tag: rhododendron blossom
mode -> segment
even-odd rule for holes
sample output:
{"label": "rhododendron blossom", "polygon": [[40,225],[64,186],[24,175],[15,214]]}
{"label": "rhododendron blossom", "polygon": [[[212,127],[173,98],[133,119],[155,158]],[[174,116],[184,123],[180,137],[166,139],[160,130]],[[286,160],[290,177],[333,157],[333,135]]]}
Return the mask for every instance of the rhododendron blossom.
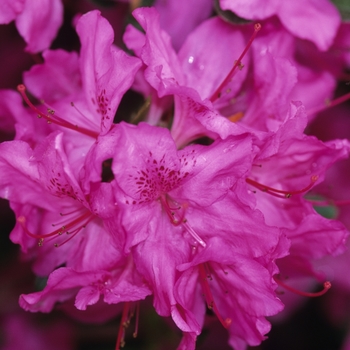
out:
{"label": "rhododendron blossom", "polygon": [[[129,52],[115,46],[112,25],[96,10],[75,16],[73,23],[80,42],[77,52],[62,48],[48,49],[59,27],[62,6],[61,1],[39,2],[29,9],[32,0],[22,0],[0,4],[0,23],[14,21],[28,44],[26,51],[42,52],[15,91],[0,90],[0,131],[15,132],[14,140],[0,143],[0,196],[8,200],[17,220],[9,238],[19,245],[23,259],[33,262],[31,267],[38,279],[38,287],[19,292],[19,304],[26,311],[50,313],[57,305],[71,317],[78,312],[80,320],[102,322],[118,316],[120,330],[115,332],[116,349],[123,347],[128,338],[127,329],[135,315],[134,338],[140,325],[150,323],[143,311],[152,306],[159,317],[167,317],[169,326],[179,329],[178,350],[194,350],[199,336],[205,342],[210,317],[227,331],[229,346],[237,350],[259,345],[272,328],[268,317],[279,314],[290,303],[289,292],[308,297],[320,297],[331,288],[332,278],[322,268],[322,263],[344,253],[349,232],[341,221],[326,218],[318,213],[316,198],[324,193],[319,206],[331,203],[334,178],[327,173],[337,162],[349,157],[350,141],[337,138],[324,142],[306,134],[308,124],[324,106],[324,100],[332,96],[341,68],[332,70],[327,63],[328,48],[347,46],[338,31],[340,15],[331,1],[286,1],[284,5],[269,0],[263,6],[255,1],[217,1],[216,5],[249,19],[261,19],[262,23],[229,24],[218,16],[209,17],[212,4],[206,0],[193,1],[180,8],[178,3],[155,1],[155,7],[139,8],[132,12],[143,32],[128,24],[123,37]],[[346,94],[328,104],[335,105],[349,98]],[[322,59],[315,65],[315,53],[325,51]],[[312,45],[310,57],[300,48]],[[338,59],[344,67],[348,62],[346,54]]]}

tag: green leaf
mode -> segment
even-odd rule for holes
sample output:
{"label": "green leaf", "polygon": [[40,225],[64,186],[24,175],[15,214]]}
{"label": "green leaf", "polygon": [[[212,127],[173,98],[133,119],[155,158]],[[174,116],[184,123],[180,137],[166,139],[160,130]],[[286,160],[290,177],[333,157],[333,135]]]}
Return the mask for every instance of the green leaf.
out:
{"label": "green leaf", "polygon": [[[328,219],[336,219],[338,215],[338,209],[334,204],[330,203],[328,205],[324,205],[325,201],[327,201],[328,200],[324,197],[320,195],[307,195],[305,198],[313,201],[313,206],[316,212],[322,216]],[[317,205],[317,201],[322,202],[322,205]]]}

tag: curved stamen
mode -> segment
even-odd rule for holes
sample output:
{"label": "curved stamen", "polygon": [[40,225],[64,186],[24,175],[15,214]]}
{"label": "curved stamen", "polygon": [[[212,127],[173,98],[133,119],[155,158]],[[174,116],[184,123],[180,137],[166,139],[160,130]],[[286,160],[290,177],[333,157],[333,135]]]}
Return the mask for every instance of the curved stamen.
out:
{"label": "curved stamen", "polygon": [[243,51],[239,57],[235,62],[231,70],[224,80],[219,86],[210,98],[210,101],[213,102],[219,98],[220,98],[221,94],[221,92],[227,83],[229,83],[233,76],[237,68],[242,69],[243,67],[242,62],[241,62],[243,58],[249,49],[257,34],[260,30],[261,28],[261,24],[257,22],[254,26],[254,31],[248,43]]}
{"label": "curved stamen", "polygon": [[205,262],[204,264],[200,264],[198,265],[199,271],[199,277],[203,292],[207,305],[208,308],[214,311],[214,312],[223,326],[227,329],[229,327],[232,321],[230,318],[223,319],[214,301],[214,299],[208,282],[208,278],[211,279],[210,273],[207,272],[208,268]]}
{"label": "curved stamen", "polygon": [[64,233],[71,235],[68,239],[63,242],[59,244],[55,244],[56,247],[62,246],[64,244],[74,237],[95,217],[90,212],[86,210],[84,213],[76,217],[64,225],[60,226],[59,228],[52,231],[48,233],[42,234],[37,234],[33,233],[27,228],[26,223],[26,219],[24,216],[20,216],[17,220],[21,225],[26,234],[27,234],[31,237],[39,240],[39,246],[43,246],[42,245],[45,239],[51,240],[60,236]]}
{"label": "curved stamen", "polygon": [[163,194],[160,198],[162,205],[170,219],[171,223],[176,226],[180,225],[183,222],[184,218],[184,210],[181,210],[183,206],[176,206],[177,203],[173,203],[174,206],[175,204],[175,208],[170,207],[168,200],[168,196],[164,195]]}
{"label": "curved stamen", "polygon": [[[161,195],[160,199],[162,206],[170,219],[171,223],[175,226],[183,225],[183,226],[187,231],[201,246],[206,247],[206,243],[204,241],[188,223],[187,219],[185,217],[185,210],[187,207],[186,203],[179,206],[176,202],[171,199],[166,195]],[[170,199],[172,202],[172,207],[168,204]]]}
{"label": "curved stamen", "polygon": [[314,108],[308,111],[307,112],[308,115],[312,115],[318,113],[327,109],[333,107],[342,103],[350,99],[350,93],[348,93],[338,98],[331,101],[326,102],[326,105],[319,107]]}
{"label": "curved stamen", "polygon": [[21,84],[17,86],[17,90],[19,91],[22,96],[24,100],[28,105],[38,116],[38,118],[42,118],[46,120],[49,124],[53,123],[59,126],[60,126],[76,131],[96,139],[98,137],[98,133],[88,129],[81,127],[78,126],[66,121],[55,114],[54,110],[53,110],[49,108],[48,110],[48,114],[46,114],[41,111],[31,102],[26,94],[26,89],[25,85]]}
{"label": "curved stamen", "polygon": [[283,282],[276,276],[273,277],[273,278],[278,285],[291,292],[302,296],[309,297],[318,297],[324,295],[331,287],[331,282],[328,281],[324,282],[323,287],[323,288],[321,291],[313,293],[311,292],[306,292],[300,291],[288,285]]}
{"label": "curved stamen", "polygon": [[246,178],[246,182],[262,191],[274,196],[281,198],[289,198],[293,195],[300,194],[304,193],[310,190],[318,179],[318,175],[313,175],[311,178],[309,185],[299,190],[289,191],[282,190],[276,189],[272,187],[264,185],[256,181],[249,178]]}

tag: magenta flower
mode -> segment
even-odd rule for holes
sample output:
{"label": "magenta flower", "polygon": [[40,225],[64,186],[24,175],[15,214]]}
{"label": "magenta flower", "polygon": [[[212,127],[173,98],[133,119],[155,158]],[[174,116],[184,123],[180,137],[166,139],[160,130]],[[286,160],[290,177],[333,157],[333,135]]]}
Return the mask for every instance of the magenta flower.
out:
{"label": "magenta flower", "polygon": [[149,288],[135,269],[131,257],[129,257],[122,262],[117,262],[115,266],[107,270],[89,270],[79,272],[71,268],[60,268],[52,272],[43,291],[20,296],[19,304],[24,310],[35,312],[39,311],[49,313],[57,302],[63,302],[75,297],[75,307],[80,310],[86,310],[87,306],[96,304],[103,294],[103,301],[108,304],[116,304],[127,301],[138,301],[143,299],[151,293]]}
{"label": "magenta flower", "polygon": [[[171,315],[178,327],[186,333],[183,343],[191,343],[200,332],[204,314],[204,305],[200,294],[191,292],[202,288],[210,308],[216,299],[221,299],[225,293],[225,289],[216,290],[212,299],[209,285],[204,283],[201,287],[202,273],[191,279],[193,285],[185,292],[180,285],[189,287],[188,282],[181,282],[179,272],[200,265],[199,270],[216,263],[225,269],[238,261],[214,256],[218,249],[228,256],[238,255],[260,275],[264,282],[255,281],[265,292],[266,299],[252,306],[253,311],[247,313],[229,307],[230,302],[237,305],[240,293],[246,294],[238,285],[239,293],[232,292],[226,301],[219,302],[214,311],[226,328],[243,318],[251,325],[244,331],[235,332],[232,325],[232,341],[236,342],[239,337],[252,344],[260,342],[269,328],[268,323],[263,326],[258,325],[265,316],[281,311],[281,305],[273,293],[275,286],[271,276],[277,271],[273,259],[286,255],[289,245],[277,227],[266,227],[261,213],[250,208],[248,203],[253,204],[247,192],[244,179],[251,167],[252,157],[256,150],[252,146],[250,136],[230,137],[223,141],[218,141],[210,146],[190,145],[178,151],[168,130],[143,124],[134,126],[123,123],[114,127],[110,133],[100,137],[98,143],[87,158],[88,163],[92,159],[113,158],[112,168],[115,178],[113,182],[115,196],[121,211],[121,226],[118,232],[114,232],[116,240],[125,239],[124,251],[132,253],[137,270],[150,285],[154,295],[154,307],[161,316]],[[95,171],[90,176],[93,183],[98,177]],[[247,273],[242,270],[234,279]],[[184,300],[185,296],[191,299],[189,304]],[[250,337],[249,332],[260,335]]]}
{"label": "magenta flower", "polygon": [[256,0],[238,0],[220,0],[220,4],[223,9],[232,11],[241,17],[248,19],[262,20],[273,16],[277,16],[284,26],[294,35],[300,38],[307,39],[315,43],[318,48],[323,51],[327,50],[331,45],[336,35],[341,19],[338,11],[331,1],[326,0],[316,1],[312,0],[302,1],[297,1],[289,0],[282,3],[272,0],[262,3]]}
{"label": "magenta flower", "polygon": [[0,5],[0,24],[7,24],[14,20],[15,20],[17,29],[26,42],[27,43],[26,50],[32,53],[40,52],[48,48],[56,36],[63,21],[63,8],[61,0],[17,0],[13,1],[9,0],[3,0]]}
{"label": "magenta flower", "polygon": [[[94,310],[98,322],[122,312],[117,348],[122,344],[132,308],[149,295],[153,295],[153,305],[159,316],[170,317],[183,334],[178,350],[195,349],[197,337],[205,326],[206,311],[210,309],[229,333],[229,344],[237,350],[259,345],[271,328],[267,318],[284,309],[276,288],[292,289],[293,282],[301,278],[325,282],[324,276],[315,266],[316,260],[343,253],[348,231],[340,222],[322,217],[314,210],[314,202],[307,194],[325,178],[326,171],[337,161],[349,157],[350,142],[338,139],[324,143],[303,133],[308,121],[303,104],[292,99],[302,99],[308,111],[330,95],[336,81],[327,68],[314,67],[305,55],[296,55],[301,38],[312,40],[320,50],[325,50],[333,43],[339,20],[338,12],[325,0],[321,1],[331,12],[323,15],[312,0],[305,2],[305,13],[315,15],[301,34],[300,3],[289,0],[284,9],[269,0],[263,10],[258,3],[251,13],[252,17],[266,19],[263,30],[259,24],[238,27],[213,17],[196,26],[208,15],[208,0],[197,0],[206,5],[202,12],[196,7],[194,17],[174,37],[178,51],[173,50],[170,37],[162,27],[172,32],[181,22],[180,17],[164,22],[167,12],[160,16],[155,8],[136,9],[133,13],[145,33],[128,26],[124,39],[137,57],[132,57],[113,45],[114,37],[110,24],[96,10],[81,16],[75,23],[81,45],[80,54],[53,49],[42,52],[43,61],[24,74],[24,84],[17,87],[28,107],[24,107],[19,94],[2,90],[0,107],[1,127],[16,131],[15,141],[0,143],[0,196],[9,200],[18,220],[10,238],[21,246],[22,257],[33,260],[33,272],[48,281],[43,289],[20,297],[20,306],[29,311],[50,312],[57,303],[65,303],[76,310]],[[115,114],[125,93],[133,86],[151,102],[147,123],[131,124],[123,122],[114,125]],[[29,0],[10,3],[1,15],[8,21],[21,16]],[[315,21],[327,17],[325,29],[315,33]],[[256,3],[252,0],[236,4],[242,13]],[[324,290],[315,295],[323,294],[331,284],[326,281]],[[223,6],[234,6],[233,2],[221,1]],[[167,5],[179,12],[176,2]],[[291,18],[286,19],[285,9],[290,9]],[[188,4],[183,9],[189,17]],[[298,294],[313,295],[307,290]]]}
{"label": "magenta flower", "polygon": [[323,283],[325,277],[322,273],[316,272],[313,267],[314,262],[328,255],[338,255],[344,252],[348,231],[339,221],[326,219],[316,213],[313,207],[313,203],[304,198],[305,194],[324,179],[326,170],[339,160],[349,156],[349,143],[345,140],[336,140],[326,143],[320,141],[313,137],[303,135],[303,131],[306,124],[306,117],[302,106],[295,105],[295,114],[289,117],[276,133],[264,140],[264,148],[254,161],[258,165],[253,167],[247,181],[253,191],[255,188],[256,206],[264,215],[267,224],[280,227],[291,241],[290,255],[277,261],[282,279],[305,276],[313,277]]}
{"label": "magenta flower", "polygon": [[[53,109],[55,114],[46,116],[41,113],[43,118],[49,118],[51,123],[78,131],[88,136],[96,138],[98,134],[107,132],[112,125],[114,116],[123,95],[132,83],[135,75],[140,66],[140,61],[136,58],[130,57],[113,45],[114,34],[110,25],[97,11],[93,11],[79,18],[77,26],[77,31],[81,41],[81,49],[79,59],[75,53],[68,53],[61,50],[44,52],[45,64],[34,66],[25,76],[25,83],[29,90],[39,99],[43,99],[49,105],[50,113]],[[51,77],[57,82],[53,85],[47,77]],[[73,101],[75,108],[71,108]],[[69,115],[69,120],[64,117]]]}
{"label": "magenta flower", "polygon": [[193,0],[182,3],[173,0],[167,1],[158,0],[154,2],[154,6],[160,14],[160,22],[161,28],[167,32],[172,39],[172,44],[175,50],[179,50],[187,35],[198,26],[201,22],[210,17],[212,10],[212,0]]}
{"label": "magenta flower", "polygon": [[[105,260],[101,262],[88,252],[100,244],[108,246],[108,234],[97,234],[104,232],[102,220],[97,217],[96,203],[92,207],[81,189],[74,172],[69,163],[63,147],[62,133],[53,133],[33,151],[24,141],[14,141],[1,144],[1,196],[9,199],[16,214],[18,223],[11,234],[11,239],[21,245],[22,249],[27,255],[36,257],[34,268],[35,272],[42,276],[46,276],[58,266],[65,264],[78,270],[106,267],[112,264],[108,259],[109,255],[105,249]],[[111,246],[111,254],[114,260],[118,260],[118,255]],[[115,211],[113,206],[109,211],[105,205],[105,217]],[[97,195],[91,192],[91,196],[97,203]],[[14,179],[20,182],[20,186],[15,185]],[[21,156],[13,157],[14,152]],[[77,169],[82,166],[76,163]]]}

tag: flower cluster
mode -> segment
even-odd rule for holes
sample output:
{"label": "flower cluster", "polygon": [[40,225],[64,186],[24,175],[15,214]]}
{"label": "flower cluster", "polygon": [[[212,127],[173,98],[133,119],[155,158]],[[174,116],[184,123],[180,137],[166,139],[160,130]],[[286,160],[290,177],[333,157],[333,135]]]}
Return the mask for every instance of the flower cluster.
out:
{"label": "flower cluster", "polygon": [[[219,16],[210,17],[211,1],[199,0],[196,8],[178,8],[178,1],[156,2],[154,6],[134,9],[133,15],[142,31],[129,23],[123,37],[128,53],[114,45],[114,32],[109,22],[96,10],[77,16],[73,22],[81,44],[79,52],[48,49],[62,21],[62,5],[59,0],[34,2],[27,1],[3,2],[0,23],[7,23],[15,19],[18,30],[27,43],[26,51],[42,53],[42,61],[25,72],[17,91],[1,90],[0,125],[10,123],[15,130],[14,140],[0,143],[0,196],[8,200],[16,216],[16,224],[10,235],[12,241],[20,245],[23,255],[33,261],[33,272],[47,281],[41,290],[20,296],[19,305],[27,311],[51,312],[56,304],[73,300],[76,309],[85,310],[94,305],[98,320],[122,314],[116,349],[124,345],[126,329],[134,312],[140,314],[140,301],[151,295],[154,308],[160,316],[170,317],[183,335],[178,349],[194,349],[209,309],[228,331],[230,345],[237,350],[261,344],[271,327],[266,317],[281,313],[288,298],[281,300],[280,291],[289,290],[301,295],[316,296],[324,294],[332,285],[315,261],[345,253],[348,231],[341,221],[326,218],[317,212],[313,195],[321,193],[327,169],[349,156],[350,142],[345,139],[334,139],[324,142],[305,133],[306,126],[325,108],[324,100],[332,97],[336,82],[350,65],[350,59],[341,49],[350,28],[342,25],[339,10],[329,1],[286,1],[279,5],[270,0],[262,6],[259,1],[217,1],[222,10],[228,10],[245,19],[246,24],[228,23]],[[123,108],[123,101],[131,89],[144,98],[144,104],[127,113]],[[306,279],[309,283],[304,291],[297,290],[294,284]],[[105,304],[121,306],[105,314]],[[338,65],[336,70],[330,62],[335,51]],[[331,195],[323,195],[324,203],[328,206]],[[183,14],[172,18],[171,11]],[[319,54],[317,64],[311,59]]]}

